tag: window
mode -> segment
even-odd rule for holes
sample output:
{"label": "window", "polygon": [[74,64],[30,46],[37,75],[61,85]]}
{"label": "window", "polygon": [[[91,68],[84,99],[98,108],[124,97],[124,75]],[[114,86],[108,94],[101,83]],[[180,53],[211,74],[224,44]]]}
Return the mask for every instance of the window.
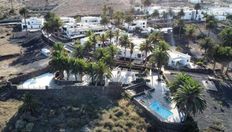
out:
{"label": "window", "polygon": [[137,54],[137,57],[140,58],[141,58],[141,54]]}

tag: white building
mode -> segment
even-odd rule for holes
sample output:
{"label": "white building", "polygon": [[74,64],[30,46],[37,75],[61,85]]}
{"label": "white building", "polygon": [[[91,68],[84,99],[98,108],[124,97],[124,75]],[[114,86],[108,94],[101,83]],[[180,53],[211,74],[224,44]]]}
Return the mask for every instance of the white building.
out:
{"label": "white building", "polygon": [[23,19],[21,20],[22,24],[21,25],[23,31],[25,31],[27,27],[28,32],[29,31],[37,31],[42,29],[44,24],[44,18],[30,17],[31,18]]}
{"label": "white building", "polygon": [[136,28],[145,29],[147,28],[147,20],[134,20],[131,24],[125,23],[124,26],[128,31],[134,31]]}
{"label": "white building", "polygon": [[61,20],[64,25],[69,24],[75,24],[76,22],[76,20],[72,17],[60,17]]}
{"label": "white building", "polygon": [[202,3],[202,0],[188,0],[189,2],[193,4]]}
{"label": "white building", "polygon": [[83,17],[81,17],[81,23],[85,24],[96,25],[100,24],[101,22],[101,17],[87,16]]}
{"label": "white building", "polygon": [[168,53],[169,58],[168,61],[168,66],[174,67],[175,68],[181,66],[190,66],[191,56],[187,54],[182,53],[177,51],[171,50],[169,50]]}

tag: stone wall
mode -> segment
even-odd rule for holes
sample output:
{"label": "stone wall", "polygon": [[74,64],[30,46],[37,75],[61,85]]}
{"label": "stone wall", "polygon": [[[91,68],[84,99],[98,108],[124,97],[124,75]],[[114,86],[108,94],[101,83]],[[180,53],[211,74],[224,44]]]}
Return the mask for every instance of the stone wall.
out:
{"label": "stone wall", "polygon": [[67,93],[71,93],[73,94],[83,92],[91,93],[95,93],[102,96],[108,96],[112,98],[120,98],[121,96],[122,91],[122,87],[119,85],[110,85],[106,87],[102,86],[65,86],[61,89],[55,89],[37,90],[32,90],[18,89],[16,93],[22,94],[25,93],[29,93],[27,92],[37,95],[35,96],[39,96],[43,97],[44,96],[54,98],[60,97],[64,97],[64,99],[67,95]]}

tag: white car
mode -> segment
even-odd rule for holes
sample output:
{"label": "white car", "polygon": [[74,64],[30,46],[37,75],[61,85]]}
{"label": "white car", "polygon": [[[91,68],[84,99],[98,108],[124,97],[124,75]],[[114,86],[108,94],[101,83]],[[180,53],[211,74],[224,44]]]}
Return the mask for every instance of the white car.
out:
{"label": "white car", "polygon": [[49,49],[45,48],[43,48],[42,50],[41,48],[41,53],[47,57],[49,57],[51,55],[51,51]]}

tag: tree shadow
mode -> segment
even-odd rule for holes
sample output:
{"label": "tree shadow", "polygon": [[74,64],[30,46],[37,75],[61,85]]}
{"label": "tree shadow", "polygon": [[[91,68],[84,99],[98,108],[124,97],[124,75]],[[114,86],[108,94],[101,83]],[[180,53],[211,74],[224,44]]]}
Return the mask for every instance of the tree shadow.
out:
{"label": "tree shadow", "polygon": [[[32,131],[58,131],[63,130],[78,131],[95,119],[100,118],[101,112],[110,109],[116,105],[117,99],[113,98],[103,95],[101,90],[97,89],[96,90],[85,88],[80,89],[60,90],[54,90],[32,91],[17,91],[17,97],[23,97],[24,93],[29,93],[37,100],[39,105],[36,109],[35,113],[25,117],[25,113],[21,112],[20,110],[9,120],[4,129],[3,132],[14,131],[17,125],[21,125],[20,130],[25,130],[30,128],[27,128],[28,124],[33,123]],[[21,124],[18,122],[24,122]]]}
{"label": "tree shadow", "polygon": [[209,92],[211,96],[212,97],[216,100],[220,101],[222,106],[224,106],[228,108],[230,108],[230,107],[232,104],[232,82],[228,81],[222,81],[224,82],[217,80],[213,80],[213,81],[215,85],[218,90],[219,91],[215,92],[209,91]]}
{"label": "tree shadow", "polygon": [[23,53],[15,60],[9,65],[11,66],[20,65],[24,65],[35,62],[36,61],[43,59],[47,58],[46,57],[42,55],[41,54],[40,50],[44,47],[46,46],[46,45],[41,38],[41,36],[36,36],[24,42],[21,46],[25,49],[24,53]]}

